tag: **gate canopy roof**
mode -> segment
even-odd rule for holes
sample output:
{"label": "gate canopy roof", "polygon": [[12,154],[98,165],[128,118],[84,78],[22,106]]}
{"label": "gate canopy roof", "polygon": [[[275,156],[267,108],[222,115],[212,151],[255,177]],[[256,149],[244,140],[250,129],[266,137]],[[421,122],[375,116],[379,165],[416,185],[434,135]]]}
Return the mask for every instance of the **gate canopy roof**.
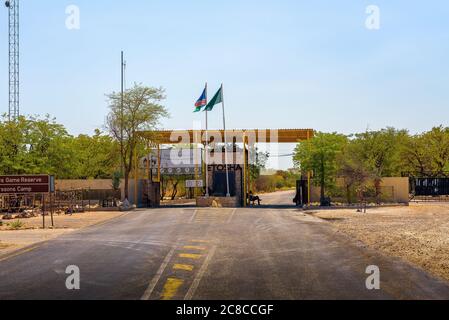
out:
{"label": "gate canopy roof", "polygon": [[[227,130],[226,133],[228,142],[237,141],[235,142],[243,141],[243,136],[247,136],[250,143],[295,143],[307,140],[313,137],[314,133],[314,129],[246,129],[244,130]],[[191,142],[192,143],[206,143],[206,130],[168,130],[166,131],[139,132],[141,136],[150,140],[155,143],[162,144],[183,144]],[[207,133],[210,140],[219,140],[223,141],[224,134],[224,130],[208,130]]]}

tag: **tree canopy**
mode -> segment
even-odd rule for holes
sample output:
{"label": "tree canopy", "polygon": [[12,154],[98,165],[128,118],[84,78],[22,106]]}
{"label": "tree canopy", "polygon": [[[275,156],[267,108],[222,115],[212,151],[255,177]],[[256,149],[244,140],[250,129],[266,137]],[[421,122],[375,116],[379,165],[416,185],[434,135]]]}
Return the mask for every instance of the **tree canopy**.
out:
{"label": "tree canopy", "polygon": [[350,187],[355,189],[357,193],[366,188],[368,183],[373,180],[376,195],[380,194],[380,181],[385,177],[409,176],[420,177],[449,177],[449,129],[441,126],[424,133],[412,135],[406,130],[399,130],[389,127],[381,130],[364,132],[348,136],[318,132],[311,140],[299,143],[295,150],[294,161],[296,168],[300,169],[304,175],[309,172],[313,172],[314,182],[321,187],[322,197],[326,190],[333,187],[336,178],[343,178],[348,189],[348,199]]}
{"label": "tree canopy", "polygon": [[60,179],[66,179],[111,178],[113,174],[119,167],[119,159],[117,155],[118,146],[109,135],[96,130],[93,136],[83,135],[76,137],[70,135],[63,125],[59,124],[48,115],[44,117],[32,116],[27,117],[21,116],[17,121],[11,122],[4,117],[0,124],[0,174],[6,175],[23,174],[50,174]]}
{"label": "tree canopy", "polygon": [[162,118],[170,116],[167,110],[161,103],[165,98],[164,89],[160,88],[147,87],[140,84],[135,84],[134,87],[124,92],[123,97],[121,93],[114,92],[108,95],[110,112],[107,117],[107,121],[106,125],[111,135],[120,146],[119,150],[125,181],[125,197],[128,197],[129,189],[129,177],[136,155],[133,153],[143,144],[141,138],[138,133],[142,131],[150,131],[155,129],[159,125]]}
{"label": "tree canopy", "polygon": [[313,172],[316,183],[320,185],[321,189],[321,201],[324,202],[325,192],[326,188],[334,185],[338,168],[338,160],[345,147],[347,141],[347,137],[343,135],[335,133],[326,133],[318,132],[312,139],[299,143],[295,149],[294,160],[295,165],[304,172]]}

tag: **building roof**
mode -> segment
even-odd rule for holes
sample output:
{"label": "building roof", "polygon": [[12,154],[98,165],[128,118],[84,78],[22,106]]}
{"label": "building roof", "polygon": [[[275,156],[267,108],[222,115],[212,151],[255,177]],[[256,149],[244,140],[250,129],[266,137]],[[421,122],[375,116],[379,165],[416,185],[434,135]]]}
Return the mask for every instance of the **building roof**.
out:
{"label": "building roof", "polygon": [[[237,143],[242,142],[244,134],[248,139],[249,143],[295,143],[313,138],[314,133],[314,129],[246,129],[240,130],[226,130],[228,143],[234,141]],[[206,142],[206,130],[167,130],[165,131],[141,132],[140,135],[147,138],[156,143],[161,144],[179,144],[202,143]],[[208,130],[207,133],[210,141],[216,141],[223,142],[224,130]]]}

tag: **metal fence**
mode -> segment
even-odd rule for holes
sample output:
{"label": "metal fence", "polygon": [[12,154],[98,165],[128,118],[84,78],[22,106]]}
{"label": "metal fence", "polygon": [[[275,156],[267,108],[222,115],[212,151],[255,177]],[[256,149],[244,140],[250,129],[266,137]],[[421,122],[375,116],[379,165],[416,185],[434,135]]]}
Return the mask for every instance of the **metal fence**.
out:
{"label": "metal fence", "polygon": [[412,196],[412,200],[417,200],[430,201],[434,200],[443,201],[449,201],[449,178],[411,178],[410,184],[411,188],[410,192]]}
{"label": "metal fence", "polygon": [[81,190],[59,191],[56,192],[53,204],[56,210],[74,212],[78,212],[90,209],[96,207],[114,207],[117,205],[116,201],[121,199],[121,190],[101,190],[79,189]]}
{"label": "metal fence", "polygon": [[19,213],[27,209],[32,209],[41,207],[43,202],[44,198],[42,194],[32,194],[30,195],[4,195],[0,196],[0,213]]}
{"label": "metal fence", "polygon": [[45,205],[45,207],[48,211],[52,209],[58,213],[64,212],[68,213],[88,211],[95,208],[108,208],[117,206],[117,201],[121,199],[121,191],[107,190],[99,190],[79,189],[81,190],[60,191],[56,191],[52,197],[42,194],[20,195],[4,195],[0,196],[0,213],[20,213],[26,210],[41,208]]}

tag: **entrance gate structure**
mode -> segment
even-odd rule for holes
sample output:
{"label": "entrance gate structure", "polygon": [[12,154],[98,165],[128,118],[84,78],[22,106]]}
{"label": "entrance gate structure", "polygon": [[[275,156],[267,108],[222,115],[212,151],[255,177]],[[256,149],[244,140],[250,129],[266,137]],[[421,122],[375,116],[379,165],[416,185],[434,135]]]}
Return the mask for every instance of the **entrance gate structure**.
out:
{"label": "entrance gate structure", "polygon": [[[228,145],[234,146],[231,150],[235,150],[237,145],[241,145],[243,152],[242,163],[229,162],[225,163],[225,167],[232,169],[232,166],[241,168],[243,178],[242,185],[239,191],[241,199],[247,199],[250,183],[250,173],[249,166],[254,160],[256,156],[255,151],[255,144],[272,144],[295,143],[308,140],[312,138],[314,134],[314,129],[256,129],[252,130],[207,130],[185,130],[140,132],[140,136],[147,141],[149,155],[153,149],[157,150],[154,161],[145,161],[147,163],[143,167],[139,165],[137,159],[134,168],[134,190],[138,189],[140,177],[144,176],[150,185],[160,184],[161,180],[161,151],[165,145],[183,145],[185,148],[203,145],[203,159],[207,162],[202,169],[199,167],[201,162],[198,163],[195,170],[195,176],[196,180],[202,180],[204,184],[210,186],[210,177],[206,183],[206,177],[214,168],[208,160],[219,144],[223,148],[224,141],[228,141]],[[307,175],[307,199],[310,199],[311,176],[309,172]],[[156,174],[151,170],[151,162],[153,162],[158,166]],[[134,202],[138,204],[138,193],[134,192]],[[139,167],[145,172],[145,175],[139,175]],[[246,206],[248,202],[243,200],[241,205]],[[227,156],[227,158],[233,159],[234,157]]]}

